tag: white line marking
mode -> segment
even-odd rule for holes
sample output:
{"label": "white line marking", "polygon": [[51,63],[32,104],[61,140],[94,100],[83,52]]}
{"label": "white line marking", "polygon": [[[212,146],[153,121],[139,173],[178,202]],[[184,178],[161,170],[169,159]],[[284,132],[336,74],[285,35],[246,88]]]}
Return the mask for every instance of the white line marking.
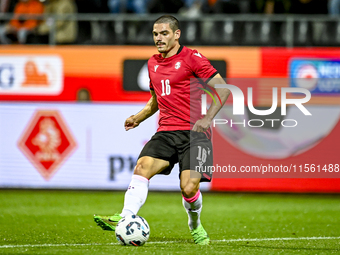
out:
{"label": "white line marking", "polygon": [[[211,242],[250,242],[271,241],[281,241],[302,240],[323,240],[340,239],[340,237],[291,237],[287,237],[285,238],[265,238],[243,239],[229,239],[215,240],[211,240]],[[13,245],[4,245],[0,246],[0,248],[24,248],[45,247],[52,247],[83,246],[100,246],[115,245],[119,245],[119,243],[107,243],[103,244],[99,243],[92,243],[90,244],[35,244]],[[179,241],[156,241],[154,242],[146,242],[149,244],[156,244],[177,243],[183,243]]]}
{"label": "white line marking", "polygon": [[230,242],[249,241],[281,241],[300,240],[319,240],[336,239],[340,239],[340,237],[294,237],[289,237],[285,238],[267,238],[257,239],[259,238],[251,239],[231,239],[213,240],[210,241],[214,242]]}

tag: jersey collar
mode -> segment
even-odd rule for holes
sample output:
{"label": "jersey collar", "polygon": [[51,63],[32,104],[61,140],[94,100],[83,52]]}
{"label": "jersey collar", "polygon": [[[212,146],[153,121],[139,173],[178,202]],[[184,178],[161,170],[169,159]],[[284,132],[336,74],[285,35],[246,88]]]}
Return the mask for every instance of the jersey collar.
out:
{"label": "jersey collar", "polygon": [[184,46],[182,45],[180,45],[180,47],[177,52],[176,55],[178,55],[182,50]]}
{"label": "jersey collar", "polygon": [[158,61],[166,62],[170,61],[175,58],[180,54],[184,47],[183,45],[180,45],[180,47],[175,55],[172,56],[168,58],[163,58],[161,53],[157,55],[157,58],[160,60]]}

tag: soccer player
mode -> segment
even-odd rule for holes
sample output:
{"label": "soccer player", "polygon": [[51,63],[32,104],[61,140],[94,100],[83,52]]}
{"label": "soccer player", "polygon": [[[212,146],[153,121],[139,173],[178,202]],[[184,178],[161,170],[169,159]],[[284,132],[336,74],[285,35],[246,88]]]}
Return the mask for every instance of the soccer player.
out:
{"label": "soccer player", "polygon": [[200,215],[202,208],[202,195],[199,189],[200,182],[211,181],[212,173],[200,171],[195,166],[212,165],[211,122],[228,98],[230,91],[224,88],[215,88],[218,95],[214,94],[217,104],[212,104],[205,115],[201,115],[201,100],[202,88],[207,84],[214,88],[216,84],[225,84],[224,80],[216,70],[204,56],[198,52],[180,45],[179,40],[181,33],[178,20],[174,17],[169,15],[164,15],[156,20],[153,27],[153,38],[159,53],[151,57],[148,62],[151,98],[142,110],[126,119],[124,129],[129,130],[136,127],[147,118],[160,110],[159,127],[156,133],[141,151],[129,187],[125,194],[123,211],[112,216],[105,216],[95,215],[94,220],[102,229],[114,231],[117,224],[120,219],[130,214],[137,214],[139,210],[146,200],[148,192],[149,181],[155,174],[169,174],[175,163],[179,163],[180,175],[179,175],[184,207],[187,211],[189,228],[195,243],[201,245],[206,245],[210,243],[210,238],[200,222]]}

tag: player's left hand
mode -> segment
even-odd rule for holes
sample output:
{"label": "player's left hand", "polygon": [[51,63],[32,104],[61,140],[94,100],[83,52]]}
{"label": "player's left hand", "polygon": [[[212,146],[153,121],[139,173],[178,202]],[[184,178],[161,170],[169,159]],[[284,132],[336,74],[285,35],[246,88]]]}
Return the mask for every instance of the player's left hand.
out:
{"label": "player's left hand", "polygon": [[194,126],[192,130],[198,132],[204,132],[208,129],[209,129],[211,122],[211,121],[205,118],[203,118],[199,120],[194,124]]}

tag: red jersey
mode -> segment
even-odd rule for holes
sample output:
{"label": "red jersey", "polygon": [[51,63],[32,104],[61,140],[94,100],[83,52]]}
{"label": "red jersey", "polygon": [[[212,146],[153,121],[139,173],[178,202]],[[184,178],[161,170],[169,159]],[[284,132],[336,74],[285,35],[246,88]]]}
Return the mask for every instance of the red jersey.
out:
{"label": "red jersey", "polygon": [[[208,59],[195,50],[192,50],[186,47],[181,46],[176,55],[168,58],[163,58],[161,54],[156,54],[151,57],[148,62],[148,68],[150,80],[150,89],[154,91],[157,97],[158,107],[160,111],[159,127],[157,131],[191,130],[196,121],[202,118],[201,111],[201,96],[204,92],[198,87],[202,88],[206,85],[200,79],[206,80],[213,77],[217,74],[217,70],[211,65]],[[206,133],[210,139],[210,129]]]}

